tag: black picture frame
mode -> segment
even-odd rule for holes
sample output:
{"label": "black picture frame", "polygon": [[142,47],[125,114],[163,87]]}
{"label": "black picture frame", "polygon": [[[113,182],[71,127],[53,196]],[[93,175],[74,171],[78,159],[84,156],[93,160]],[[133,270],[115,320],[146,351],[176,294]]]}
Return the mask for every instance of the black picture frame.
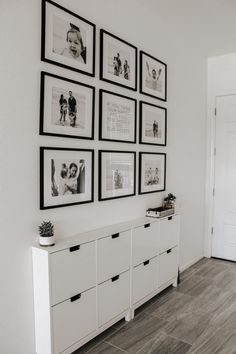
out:
{"label": "black picture frame", "polygon": [[[40,147],[40,210],[76,205],[81,204],[89,203],[94,201],[94,150],[90,149],[58,148],[60,147],[44,147]],[[72,168],[76,171],[75,176],[71,176]],[[77,169],[74,167],[76,163]]]}
{"label": "black picture frame", "polygon": [[[167,64],[152,56],[143,51],[140,51],[140,93],[163,101],[167,101]],[[146,65],[143,64],[146,60]],[[155,77],[153,76],[155,73]]]}
{"label": "black picture frame", "polygon": [[[42,71],[41,76],[40,103],[40,119],[39,134],[44,135],[61,137],[94,140],[94,120],[95,98],[95,87],[79,82],[67,78]],[[68,98],[66,99],[66,94],[69,98],[69,91],[71,91],[76,101],[76,114],[70,114]],[[59,100],[61,98],[61,94],[63,94],[63,101],[67,103],[60,105]],[[63,119],[63,113],[64,111],[64,122]],[[66,108],[63,110],[63,105]]]}
{"label": "black picture frame", "polygon": [[[98,150],[98,176],[99,174],[98,183],[98,200],[101,201],[127,197],[134,196],[136,193],[136,151],[126,151],[104,150]],[[124,170],[122,170],[122,156],[124,160],[123,166]],[[129,162],[132,165],[129,169]],[[109,165],[106,164],[110,164],[111,168],[109,170]],[[107,154],[107,162],[105,158]],[[110,172],[109,176],[106,174]]]}
{"label": "black picture frame", "polygon": [[[99,140],[111,141],[127,143],[136,143],[137,116],[137,100],[133,98],[102,89],[100,89],[99,92]],[[119,134],[118,128],[122,129]],[[119,98],[121,103],[117,102]],[[110,96],[110,102],[108,101]],[[121,137],[123,132],[123,138]],[[109,123],[109,128],[107,127]]]}
{"label": "black picture frame", "polygon": [[145,194],[165,191],[166,187],[166,153],[146,152],[139,152],[139,194]]}
{"label": "black picture frame", "polygon": [[[100,79],[107,82],[129,89],[137,92],[137,47],[118,37],[102,29],[100,31]],[[114,58],[121,60],[117,65],[117,69],[115,69],[116,66],[114,62]],[[128,64],[124,70],[124,63],[126,64]],[[107,53],[107,47],[109,47],[109,53]],[[121,52],[120,58],[118,58],[118,54]],[[122,59],[124,62],[120,63]],[[125,63],[125,59],[127,62]],[[119,69],[123,67],[123,69]]]}
{"label": "black picture frame", "polygon": [[[140,118],[139,123],[140,123],[139,132],[139,143],[142,144],[152,145],[159,146],[167,146],[167,108],[152,104],[148,102],[140,101],[139,104],[139,114]],[[146,108],[146,113],[145,111]],[[149,108],[149,113],[148,111]]]}
{"label": "black picture frame", "polygon": [[[42,0],[42,12],[41,35],[41,60],[46,62],[87,75],[94,77],[95,75],[95,43],[96,25],[73,12],[50,0]],[[68,31],[76,33],[79,40],[80,46],[69,48],[68,42]],[[64,14],[64,19],[60,16],[55,16],[59,14]],[[51,33],[48,33],[48,28],[51,29]],[[83,38],[86,38],[86,44]],[[66,49],[66,41],[68,46]]]}

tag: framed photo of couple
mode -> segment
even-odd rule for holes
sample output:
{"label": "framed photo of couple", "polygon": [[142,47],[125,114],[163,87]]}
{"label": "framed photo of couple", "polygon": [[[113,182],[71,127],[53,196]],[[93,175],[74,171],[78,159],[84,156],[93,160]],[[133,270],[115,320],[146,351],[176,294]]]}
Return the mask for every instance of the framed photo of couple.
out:
{"label": "framed photo of couple", "polygon": [[43,135],[60,136],[65,137],[85,139],[94,139],[94,111],[95,89],[94,87],[68,79],[44,72],[41,72],[40,124],[40,134]]}
{"label": "framed photo of couple", "polygon": [[140,127],[139,134],[140,132],[139,141],[141,144],[145,144],[161,146],[166,146],[167,128],[167,110],[166,108],[151,104],[146,102],[140,101],[140,107],[139,111],[140,115]]}
{"label": "framed photo of couple", "polygon": [[94,162],[94,151],[92,150],[62,148],[40,147],[40,210],[45,209],[54,208],[79,204],[93,202]]}
{"label": "framed photo of couple", "polygon": [[156,98],[163,101],[167,101],[167,65],[163,62],[144,52],[140,50],[140,93]]}
{"label": "framed photo of couple", "polygon": [[99,150],[99,174],[98,197],[99,201],[126,197],[135,195],[136,185],[136,173],[135,175],[136,167],[136,152],[123,151]]}
{"label": "framed photo of couple", "polygon": [[69,10],[50,0],[42,0],[42,18],[41,53],[41,60],[69,69],[91,76],[95,76],[95,34],[96,26],[92,23]]}
{"label": "framed photo of couple", "polygon": [[143,152],[139,152],[139,194],[144,194],[165,191],[166,185],[166,153]]}
{"label": "framed photo of couple", "polygon": [[131,44],[110,33],[106,31],[101,29],[100,32],[100,79],[135,91],[137,90],[137,48]]}

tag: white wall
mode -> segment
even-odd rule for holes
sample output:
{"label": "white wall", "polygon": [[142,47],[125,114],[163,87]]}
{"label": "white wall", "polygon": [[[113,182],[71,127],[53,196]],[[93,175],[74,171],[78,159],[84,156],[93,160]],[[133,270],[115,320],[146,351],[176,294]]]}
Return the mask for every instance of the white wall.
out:
{"label": "white wall", "polygon": [[206,227],[205,250],[205,256],[211,256],[211,243],[212,239],[211,234],[211,227],[213,224],[213,203],[212,190],[214,186],[214,160],[213,156],[215,133],[215,118],[214,111],[216,103],[216,97],[218,96],[236,94],[236,53],[213,57],[208,59],[207,86],[208,103],[207,104],[208,109],[207,116],[207,172],[206,199]]}
{"label": "white wall", "polygon": [[[123,149],[167,152],[167,191],[177,194],[182,215],[180,262],[181,269],[200,258],[203,253],[205,165],[205,89],[206,63],[191,39],[191,31],[186,31],[185,37],[179,35],[178,28],[172,28],[167,17],[158,12],[152,14],[142,2],[121,0],[118,7],[115,0],[60,0],[59,3],[95,23],[97,28],[96,79],[90,78],[40,61],[40,0],[1,0],[0,9],[0,41],[1,45],[0,66],[0,93],[1,101],[0,156],[1,166],[0,189],[1,250],[0,261],[1,270],[0,333],[0,352],[6,354],[25,354],[34,353],[34,326],[32,284],[31,246],[36,237],[38,224],[45,219],[50,219],[54,222],[57,237],[66,237],[85,230],[145,215],[145,208],[160,204],[165,193],[157,193],[97,203],[97,161],[95,165],[95,202],[91,204],[54,209],[47,211],[39,211],[39,146],[82,147],[91,147],[91,142],[73,139],[47,137],[38,135],[40,79],[40,71],[43,70],[114,91],[119,92],[154,103],[168,107],[168,149],[135,145],[101,143],[95,140],[94,147],[96,151],[101,147]],[[168,104],[98,81],[99,42],[98,31],[101,27],[123,38],[168,64]],[[97,94],[96,99],[96,115],[95,138],[98,131],[97,121],[98,117]]]}

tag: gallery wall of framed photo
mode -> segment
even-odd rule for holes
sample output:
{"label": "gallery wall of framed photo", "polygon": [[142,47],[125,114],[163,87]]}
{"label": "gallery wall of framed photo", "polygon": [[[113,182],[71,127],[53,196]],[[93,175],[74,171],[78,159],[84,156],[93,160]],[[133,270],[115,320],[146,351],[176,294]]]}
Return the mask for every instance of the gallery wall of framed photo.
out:
{"label": "gallery wall of framed photo", "polygon": [[[162,105],[167,103],[167,64],[139,48],[139,43],[131,44],[127,38],[121,38],[110,29],[97,28],[96,24],[76,13],[50,0],[42,0],[41,59],[45,69],[41,71],[40,91],[39,134],[47,137],[47,146],[40,146],[40,210],[134,196],[165,191],[166,187],[167,108]],[[58,142],[57,146],[50,146],[50,140],[56,138]]]}

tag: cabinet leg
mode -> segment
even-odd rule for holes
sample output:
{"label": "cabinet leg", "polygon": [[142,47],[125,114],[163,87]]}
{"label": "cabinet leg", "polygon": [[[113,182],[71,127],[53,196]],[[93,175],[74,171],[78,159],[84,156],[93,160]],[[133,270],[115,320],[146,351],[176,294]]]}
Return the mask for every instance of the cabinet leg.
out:
{"label": "cabinet leg", "polygon": [[132,315],[133,312],[130,308],[125,317],[126,322],[127,321],[133,320],[131,319],[133,318]]}
{"label": "cabinet leg", "polygon": [[177,277],[176,279],[172,285],[173,287],[177,287],[178,282],[177,281]]}

